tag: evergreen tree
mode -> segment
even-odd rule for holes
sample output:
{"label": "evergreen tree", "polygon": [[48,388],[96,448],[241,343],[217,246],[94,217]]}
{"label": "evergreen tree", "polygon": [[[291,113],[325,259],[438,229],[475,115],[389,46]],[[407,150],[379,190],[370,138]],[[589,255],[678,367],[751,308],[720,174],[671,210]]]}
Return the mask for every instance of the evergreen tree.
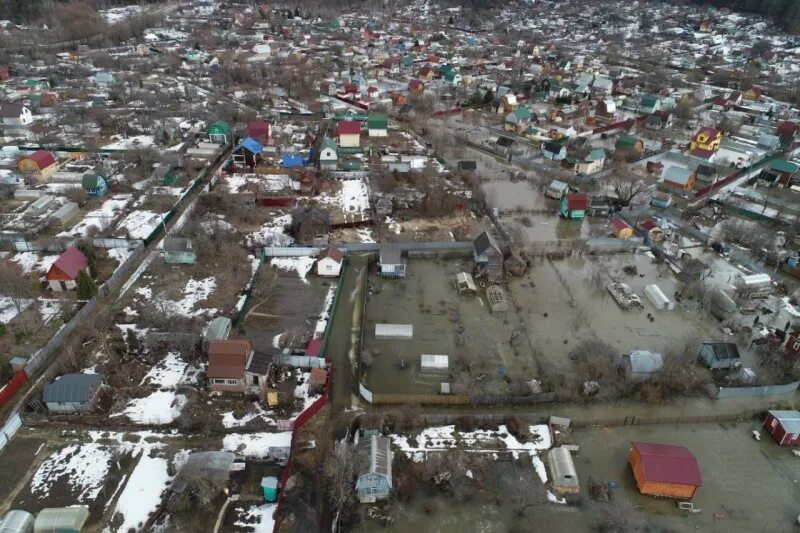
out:
{"label": "evergreen tree", "polygon": [[77,294],[79,299],[86,300],[91,299],[96,294],[98,289],[96,283],[89,274],[85,270],[81,270],[78,275],[77,280]]}

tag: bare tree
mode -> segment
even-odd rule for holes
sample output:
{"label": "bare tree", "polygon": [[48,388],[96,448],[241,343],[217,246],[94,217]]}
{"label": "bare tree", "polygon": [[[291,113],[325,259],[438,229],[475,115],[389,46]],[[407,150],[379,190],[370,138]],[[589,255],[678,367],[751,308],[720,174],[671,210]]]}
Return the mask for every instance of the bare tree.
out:
{"label": "bare tree", "polygon": [[646,530],[647,523],[643,515],[634,508],[630,501],[622,497],[617,497],[608,503],[598,504],[596,529],[603,533],[633,533]]}
{"label": "bare tree", "polygon": [[509,479],[512,508],[519,517],[523,517],[546,502],[546,495],[544,486],[537,474],[529,463],[521,464],[517,463],[515,470]]}
{"label": "bare tree", "polygon": [[638,176],[627,170],[622,170],[618,171],[612,171],[607,181],[612,187],[620,202],[623,206],[627,206],[638,196],[644,193],[647,189],[647,183]]}
{"label": "bare tree", "polygon": [[[30,279],[26,277],[19,266],[8,261],[0,264],[0,294],[9,298],[17,313],[20,314],[25,310],[35,296],[35,291]],[[21,323],[23,330],[28,330],[23,320]]]}
{"label": "bare tree", "polygon": [[337,522],[343,510],[355,503],[355,478],[357,474],[357,454],[355,448],[346,442],[337,442],[324,465],[324,472],[327,479],[327,486],[330,502],[336,512]]}

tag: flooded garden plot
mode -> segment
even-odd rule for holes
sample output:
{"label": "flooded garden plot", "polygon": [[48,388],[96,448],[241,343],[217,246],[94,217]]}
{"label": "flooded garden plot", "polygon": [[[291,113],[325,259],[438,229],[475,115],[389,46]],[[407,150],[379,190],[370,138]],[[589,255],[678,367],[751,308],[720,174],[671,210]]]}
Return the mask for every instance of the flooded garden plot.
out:
{"label": "flooded garden plot", "polygon": [[[504,377],[530,376],[533,362],[528,352],[516,352],[510,341],[515,331],[520,325],[520,318],[511,306],[506,312],[492,314],[483,290],[476,295],[459,294],[454,282],[458,273],[472,271],[472,258],[409,259],[405,279],[382,279],[370,268],[369,286],[364,323],[362,358],[367,388],[377,393],[406,394],[434,394],[439,392],[441,383],[454,381],[469,368],[482,374],[485,392],[506,393],[507,386],[503,381]],[[378,340],[375,336],[375,324],[412,324],[414,337],[410,340]],[[449,368],[437,374],[420,373],[422,354],[449,356]]]}
{"label": "flooded garden plot", "polygon": [[[582,339],[596,337],[617,348],[621,355],[635,349],[658,351],[666,349],[670,344],[697,337],[698,342],[715,339],[719,334],[716,324],[705,312],[679,306],[670,311],[658,311],[644,295],[645,285],[655,284],[671,299],[679,284],[666,265],[655,263],[647,254],[618,254],[598,257],[573,257],[561,260],[539,260],[525,278],[511,278],[509,289],[523,315],[532,344],[537,347],[548,364],[558,373],[570,372],[571,364],[569,355]],[[605,287],[610,276],[625,283],[642,299],[643,309],[624,310],[617,305]],[[635,267],[635,272],[629,268],[631,275],[622,270],[626,267]]]}
{"label": "flooded garden plot", "polygon": [[[796,531],[798,489],[796,481],[800,475],[800,463],[789,448],[780,448],[768,435],[759,442],[750,435],[756,424],[743,423],[735,425],[705,424],[676,426],[668,425],[604,428],[589,428],[573,430],[573,441],[580,446],[580,452],[574,456],[578,476],[584,486],[590,476],[598,483],[615,481],[620,488],[612,491],[614,498],[625,498],[642,510],[647,521],[658,531],[719,531],[742,532],[762,531],[781,532]],[[679,510],[673,501],[639,494],[628,462],[631,441],[638,441],[685,446],[698,460],[703,485],[697,491],[693,501],[695,509],[703,509],[697,514]]]}
{"label": "flooded garden plot", "polygon": [[257,351],[276,353],[282,348],[293,348],[304,349],[312,338],[321,336],[327,322],[327,314],[333,300],[336,282],[317,277],[312,271],[314,258],[274,258],[264,265],[256,282],[244,318],[242,335],[254,341]]}

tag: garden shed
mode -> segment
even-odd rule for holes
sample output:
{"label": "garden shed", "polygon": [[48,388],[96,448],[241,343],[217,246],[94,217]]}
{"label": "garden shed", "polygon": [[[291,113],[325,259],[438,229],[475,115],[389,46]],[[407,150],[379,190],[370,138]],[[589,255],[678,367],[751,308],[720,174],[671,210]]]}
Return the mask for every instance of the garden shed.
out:
{"label": "garden shed", "polygon": [[83,527],[89,516],[89,510],[88,506],[70,506],[72,507],[50,508],[46,508],[41,510],[35,520],[34,525],[34,533],[77,533],[82,531]]}
{"label": "garden shed", "polygon": [[212,143],[224,144],[228,142],[231,131],[230,125],[226,122],[221,120],[215,122],[209,127],[208,132],[209,138]]}
{"label": "garden shed", "polygon": [[632,442],[629,460],[638,489],[643,494],[687,500],[692,499],[698,487],[702,486],[702,481],[699,466],[696,459],[687,448],[680,446],[656,444],[639,442]]}
{"label": "garden shed", "polygon": [[699,356],[700,360],[710,369],[727,369],[734,368],[740,364],[740,356],[738,348],[735,343],[703,343],[701,349]]}
{"label": "garden shed", "polygon": [[86,374],[78,373],[74,374],[64,374],[51,383],[44,385],[43,400],[50,412],[59,413],[72,413],[87,412],[91,410],[101,386],[103,378],[102,374]]}

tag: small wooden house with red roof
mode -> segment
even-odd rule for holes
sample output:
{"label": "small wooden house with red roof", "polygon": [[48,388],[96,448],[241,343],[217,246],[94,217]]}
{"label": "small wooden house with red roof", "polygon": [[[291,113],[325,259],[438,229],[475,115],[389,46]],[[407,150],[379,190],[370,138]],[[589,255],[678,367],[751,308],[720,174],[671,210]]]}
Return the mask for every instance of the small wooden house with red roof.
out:
{"label": "small wooden house with red roof", "polygon": [[425,65],[419,70],[418,75],[418,79],[426,81],[431,81],[434,77],[436,73],[435,69],[429,65]]}
{"label": "small wooden house with red roof", "polygon": [[742,95],[743,99],[750,101],[757,101],[761,97],[763,93],[763,89],[757,86],[752,86],[746,91]]}
{"label": "small wooden house with red roof", "polygon": [[417,79],[413,79],[408,83],[409,90],[412,95],[420,95],[424,93],[425,84],[421,80]]}
{"label": "small wooden house with red roof", "polygon": [[20,171],[37,172],[43,177],[55,171],[57,167],[55,158],[51,153],[45,150],[37,150],[31,154],[23,157],[17,163]]}
{"label": "small wooden house with red roof", "polygon": [[58,257],[58,259],[52,264],[45,277],[51,290],[60,292],[75,289],[77,285],[77,279],[80,272],[86,270],[90,275],[88,259],[78,248],[70,247]]}
{"label": "small wooden house with red roof", "polygon": [[270,136],[270,124],[264,120],[255,120],[249,122],[247,125],[247,136],[256,140],[263,145],[269,144]]}
{"label": "small wooden house with red roof", "polygon": [[674,498],[684,500],[692,500],[698,487],[702,486],[702,479],[698,463],[696,459],[687,448],[680,446],[656,444],[639,442],[632,442],[629,460],[638,489],[643,494],[660,497]]}
{"label": "small wooden house with red roof", "polygon": [[584,218],[589,205],[588,195],[584,193],[568,193],[562,196],[561,214],[564,218],[580,220]]}
{"label": "small wooden house with red roof", "polygon": [[624,219],[620,218],[613,218],[611,221],[612,231],[613,235],[618,238],[625,239],[629,238],[633,236],[633,229]]}
{"label": "small wooden house with red roof", "polygon": [[339,147],[360,147],[360,139],[361,125],[360,121],[350,120],[339,121],[337,125],[336,134],[339,140]]}

